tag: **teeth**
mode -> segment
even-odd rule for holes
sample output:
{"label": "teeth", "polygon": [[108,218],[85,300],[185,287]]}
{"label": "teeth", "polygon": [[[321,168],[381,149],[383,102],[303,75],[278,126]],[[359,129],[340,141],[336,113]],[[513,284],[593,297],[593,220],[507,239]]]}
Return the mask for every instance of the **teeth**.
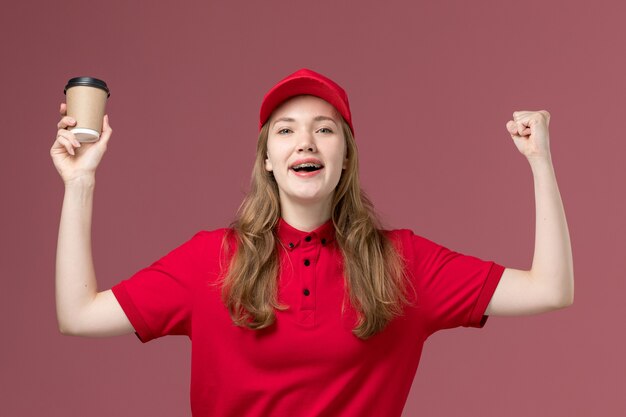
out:
{"label": "teeth", "polygon": [[323,167],[319,164],[311,163],[302,163],[304,164],[299,164],[292,167],[294,169],[306,168],[308,167],[319,168]]}

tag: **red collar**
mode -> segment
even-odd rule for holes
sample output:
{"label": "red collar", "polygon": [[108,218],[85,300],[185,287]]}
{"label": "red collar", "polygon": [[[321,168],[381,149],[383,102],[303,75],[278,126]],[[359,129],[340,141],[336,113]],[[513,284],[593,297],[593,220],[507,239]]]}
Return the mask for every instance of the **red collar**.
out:
{"label": "red collar", "polygon": [[302,244],[314,244],[321,243],[322,245],[326,245],[334,240],[335,231],[332,218],[311,232],[307,232],[299,230],[290,225],[281,217],[278,222],[276,229],[276,235],[285,247],[292,249]]}

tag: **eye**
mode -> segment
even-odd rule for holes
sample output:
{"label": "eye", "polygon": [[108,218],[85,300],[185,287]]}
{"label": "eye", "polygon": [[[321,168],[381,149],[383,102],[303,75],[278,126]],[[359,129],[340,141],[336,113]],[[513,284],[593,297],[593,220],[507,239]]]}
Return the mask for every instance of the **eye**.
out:
{"label": "eye", "polygon": [[288,128],[284,128],[282,129],[281,129],[276,133],[281,134],[287,133],[285,132],[287,131],[292,131]]}
{"label": "eye", "polygon": [[321,128],[318,130],[323,133],[332,133],[334,132],[330,129],[325,127]]}

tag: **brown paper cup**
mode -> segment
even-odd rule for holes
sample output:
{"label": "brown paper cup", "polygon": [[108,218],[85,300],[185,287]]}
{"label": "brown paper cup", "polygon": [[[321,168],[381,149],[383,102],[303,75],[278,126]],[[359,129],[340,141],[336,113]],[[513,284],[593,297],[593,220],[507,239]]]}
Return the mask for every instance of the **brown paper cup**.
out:
{"label": "brown paper cup", "polygon": [[77,77],[69,80],[64,91],[66,95],[67,111],[67,115],[74,118],[77,122],[75,126],[68,128],[75,136],[79,142],[94,142],[98,140],[102,131],[102,124],[107,100],[110,95],[109,89],[104,81],[90,77]]}

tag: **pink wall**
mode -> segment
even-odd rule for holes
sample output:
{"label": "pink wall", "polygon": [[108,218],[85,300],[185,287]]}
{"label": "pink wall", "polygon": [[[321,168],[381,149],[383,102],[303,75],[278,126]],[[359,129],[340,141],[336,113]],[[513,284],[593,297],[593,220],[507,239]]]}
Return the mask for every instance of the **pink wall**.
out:
{"label": "pink wall", "polygon": [[0,111],[3,123],[1,279],[0,416],[189,416],[189,339],[170,337],[142,345],[134,335],[105,339],[74,338],[58,333],[54,299],[55,250],[64,187],[50,159],[64,83],[73,76],[90,75],[106,80],[113,91],[107,108],[114,133],[97,175],[93,230],[94,261],[101,291],[130,276],[201,230],[227,226],[240,202],[250,174],[257,132],[257,115],[262,95],[275,81],[303,66],[335,78],[349,92],[360,151],[363,183],[389,227],[405,227],[454,249],[516,268],[531,268],[534,240],[534,193],[530,168],[504,128],[513,111],[547,109],[551,114],[551,148],[573,245],[577,298],[572,308],[540,316],[513,318],[492,317],[484,329],[459,329],[435,334],[427,345],[403,416],[614,416],[626,414],[626,363],[624,357],[626,213],[624,142],[625,8],[621,2],[464,2],[379,2],[317,1],[207,2],[70,1],[6,3],[0,16],[2,89]]}

